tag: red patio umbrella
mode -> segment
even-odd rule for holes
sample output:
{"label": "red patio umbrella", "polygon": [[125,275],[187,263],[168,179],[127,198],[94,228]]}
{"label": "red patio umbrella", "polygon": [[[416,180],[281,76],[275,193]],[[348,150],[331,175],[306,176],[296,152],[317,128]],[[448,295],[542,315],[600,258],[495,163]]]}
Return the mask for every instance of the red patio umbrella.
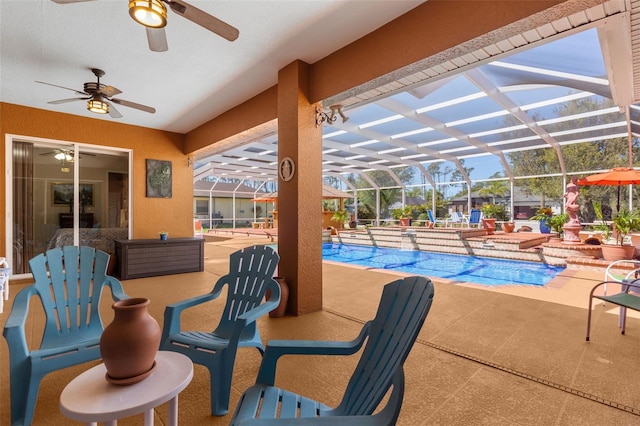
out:
{"label": "red patio umbrella", "polygon": [[581,178],[577,180],[578,185],[618,186],[617,199],[617,211],[620,211],[620,187],[625,185],[636,184],[640,184],[640,171],[629,167],[617,167],[605,172],[599,173]]}
{"label": "red patio umbrella", "polygon": [[266,193],[259,196],[253,199],[254,202],[265,202],[265,218],[268,213],[268,208],[267,203],[270,202],[274,203],[272,209],[273,210],[275,210],[275,203],[277,200],[277,195],[276,191],[271,193]]}

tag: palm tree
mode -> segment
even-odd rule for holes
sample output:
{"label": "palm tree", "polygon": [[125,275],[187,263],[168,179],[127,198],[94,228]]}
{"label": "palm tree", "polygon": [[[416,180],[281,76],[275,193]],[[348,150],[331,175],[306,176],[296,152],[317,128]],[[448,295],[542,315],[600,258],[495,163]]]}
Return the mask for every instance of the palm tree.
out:
{"label": "palm tree", "polygon": [[492,182],[485,183],[483,187],[478,190],[478,194],[483,197],[490,196],[492,200],[492,204],[495,204],[495,199],[497,195],[503,197],[507,194],[508,189],[506,181],[490,181]]}

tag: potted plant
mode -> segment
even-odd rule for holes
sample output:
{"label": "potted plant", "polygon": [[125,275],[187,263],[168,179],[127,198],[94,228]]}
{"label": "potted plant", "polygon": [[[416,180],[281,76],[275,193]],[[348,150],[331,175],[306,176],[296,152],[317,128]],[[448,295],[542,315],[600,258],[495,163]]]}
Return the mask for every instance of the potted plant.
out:
{"label": "potted plant", "polygon": [[405,206],[404,208],[400,209],[394,209],[392,213],[392,216],[399,221],[400,226],[410,226],[411,222],[411,219],[412,211],[410,206]]}
{"label": "potted plant", "polygon": [[602,246],[602,254],[604,259],[611,261],[629,259],[633,258],[635,247],[630,244],[625,244],[627,235],[633,230],[638,228],[640,221],[638,215],[626,209],[621,209],[616,216],[612,219],[613,229],[613,238],[611,238],[611,232],[607,233],[607,238]]}
{"label": "potted plant", "polygon": [[540,233],[551,233],[551,228],[548,222],[549,218],[553,215],[552,209],[549,207],[541,207],[537,209],[536,214],[528,220],[539,221]]}
{"label": "potted plant", "polygon": [[166,231],[160,231],[159,234],[161,240],[167,240],[168,236],[168,232]]}
{"label": "potted plant", "polygon": [[492,235],[496,228],[495,222],[504,214],[504,206],[495,204],[484,204],[481,209],[483,215],[482,220],[484,229],[486,230],[488,235]]}
{"label": "potted plant", "polygon": [[342,210],[336,210],[333,215],[331,219],[336,222],[339,223],[339,228],[344,228],[344,224],[350,220],[351,216],[351,215],[348,210],[344,209]]}

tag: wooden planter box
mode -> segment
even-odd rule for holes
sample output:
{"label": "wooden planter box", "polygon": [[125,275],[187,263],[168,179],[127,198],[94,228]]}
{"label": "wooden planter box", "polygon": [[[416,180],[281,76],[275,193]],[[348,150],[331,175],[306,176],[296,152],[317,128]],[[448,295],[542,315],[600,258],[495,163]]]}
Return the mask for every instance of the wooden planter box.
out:
{"label": "wooden planter box", "polygon": [[166,240],[154,239],[126,240],[115,240],[117,265],[115,274],[122,280],[190,272],[199,272],[204,270],[204,238],[171,238]]}

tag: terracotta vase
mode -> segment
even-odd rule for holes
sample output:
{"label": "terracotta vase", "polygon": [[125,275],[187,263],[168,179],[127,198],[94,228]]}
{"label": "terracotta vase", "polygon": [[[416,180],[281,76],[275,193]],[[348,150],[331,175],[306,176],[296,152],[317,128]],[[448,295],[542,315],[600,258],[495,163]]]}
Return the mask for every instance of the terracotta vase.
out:
{"label": "terracotta vase", "polygon": [[496,223],[497,219],[495,218],[483,218],[482,221],[484,229],[487,231],[487,235],[493,235],[496,228]]}
{"label": "terracotta vase", "polygon": [[511,222],[505,222],[503,223],[502,224],[502,228],[505,233],[509,233],[513,232],[515,227],[515,223]]}
{"label": "terracotta vase", "polygon": [[104,330],[100,341],[100,352],[107,371],[106,380],[112,383],[120,385],[132,384],[141,381],[150,375],[155,367],[155,357],[158,350],[161,336],[161,330],[157,322],[148,312],[149,299],[143,298],[131,298],[115,302],[112,306],[115,314],[114,319]]}
{"label": "terracotta vase", "polygon": [[[281,317],[285,315],[288,300],[289,292],[289,288],[284,277],[273,277],[278,283],[280,287],[281,291],[281,295],[280,302],[276,309],[275,309],[269,313],[269,317]],[[269,290],[265,293],[266,300],[269,300],[271,295]]]}

